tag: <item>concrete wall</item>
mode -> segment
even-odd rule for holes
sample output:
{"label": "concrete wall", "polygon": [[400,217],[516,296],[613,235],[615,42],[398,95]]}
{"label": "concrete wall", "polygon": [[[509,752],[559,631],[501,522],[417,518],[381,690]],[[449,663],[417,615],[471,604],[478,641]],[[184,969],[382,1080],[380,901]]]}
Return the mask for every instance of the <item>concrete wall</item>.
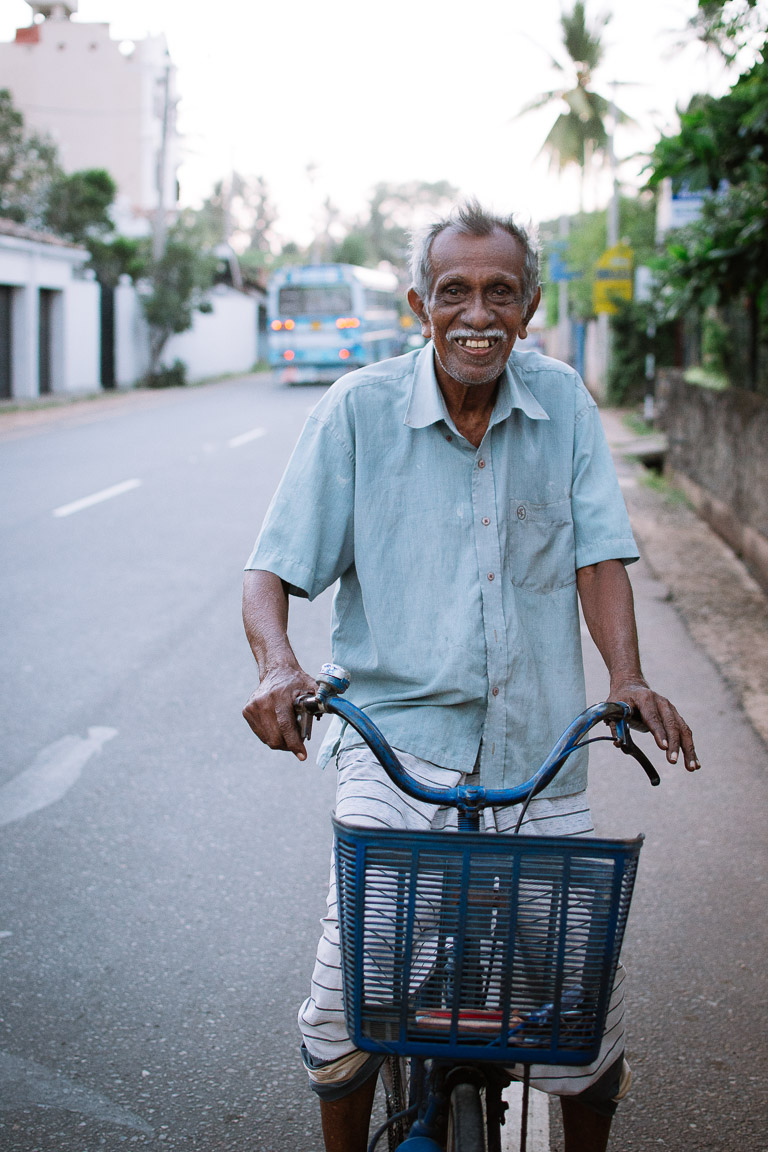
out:
{"label": "concrete wall", "polygon": [[188,378],[194,381],[217,375],[251,371],[258,358],[258,298],[221,285],[210,294],[211,313],[195,313],[192,329],[170,339],[164,352],[163,362],[169,366],[178,358],[188,365]]}
{"label": "concrete wall", "polygon": [[665,472],[686,494],[699,512],[742,558],[763,587],[768,591],[768,399],[740,389],[716,391],[685,383],[681,371],[661,370],[657,388],[657,423],[667,433],[669,444]]}
{"label": "concrete wall", "polygon": [[115,289],[115,377],[117,387],[128,387],[144,378],[149,368],[149,351],[147,327],[139,297],[130,279],[126,275]]}
{"label": "concrete wall", "polygon": [[[210,295],[211,313],[194,313],[192,327],[186,332],[170,338],[162,356],[163,365],[171,365],[177,358],[186,364],[188,379],[193,382],[220,375],[250,372],[258,359],[258,308],[260,297],[246,294],[226,286],[217,286]],[[118,286],[115,296],[116,379],[118,386],[128,386],[139,381],[146,375],[149,365],[147,328],[138,294],[129,281]]]}

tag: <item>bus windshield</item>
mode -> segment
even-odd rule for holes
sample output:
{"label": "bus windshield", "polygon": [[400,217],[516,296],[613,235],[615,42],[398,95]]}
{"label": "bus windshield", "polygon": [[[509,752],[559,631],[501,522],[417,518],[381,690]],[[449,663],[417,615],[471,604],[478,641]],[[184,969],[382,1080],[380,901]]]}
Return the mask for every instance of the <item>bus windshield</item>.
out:
{"label": "bus windshield", "polygon": [[327,285],[289,285],[280,289],[278,299],[278,312],[281,317],[320,316],[340,316],[350,313],[352,309],[352,297],[351,288],[344,284],[329,284]]}

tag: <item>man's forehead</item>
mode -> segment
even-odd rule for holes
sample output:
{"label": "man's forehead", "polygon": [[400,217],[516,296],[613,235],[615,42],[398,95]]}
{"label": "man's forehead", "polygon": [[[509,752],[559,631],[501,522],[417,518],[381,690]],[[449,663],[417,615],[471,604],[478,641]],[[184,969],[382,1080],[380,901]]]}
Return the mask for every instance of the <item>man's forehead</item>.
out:
{"label": "man's forehead", "polygon": [[435,281],[454,274],[486,272],[501,272],[520,280],[523,276],[525,255],[522,243],[504,229],[496,228],[489,235],[481,236],[464,233],[450,225],[434,238],[430,251],[431,265]]}

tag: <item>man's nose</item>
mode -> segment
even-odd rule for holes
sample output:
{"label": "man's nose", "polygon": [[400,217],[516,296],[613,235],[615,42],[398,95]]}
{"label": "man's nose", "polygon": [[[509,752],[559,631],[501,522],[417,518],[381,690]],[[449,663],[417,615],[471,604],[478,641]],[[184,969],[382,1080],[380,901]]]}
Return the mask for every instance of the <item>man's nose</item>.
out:
{"label": "man's nose", "polygon": [[494,320],[494,314],[483,294],[479,292],[466,301],[463,316],[467,324],[479,330],[491,324]]}

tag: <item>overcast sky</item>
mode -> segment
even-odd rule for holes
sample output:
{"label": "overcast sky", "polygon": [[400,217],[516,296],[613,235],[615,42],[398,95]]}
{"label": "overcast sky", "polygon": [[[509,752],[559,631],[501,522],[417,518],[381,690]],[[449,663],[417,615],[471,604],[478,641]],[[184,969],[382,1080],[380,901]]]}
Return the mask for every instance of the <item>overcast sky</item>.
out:
{"label": "overcast sky", "polygon": [[[447,180],[493,207],[539,221],[576,208],[576,178],[560,181],[537,153],[557,113],[549,108],[517,120],[516,113],[537,94],[560,86],[563,76],[550,64],[550,54],[560,55],[560,0],[463,0],[387,0],[380,4],[356,0],[215,0],[80,0],[78,19],[107,22],[119,41],[164,31],[178,73],[179,125],[186,142],[181,177],[183,200],[194,204],[232,167],[245,175],[264,175],[281,212],[280,230],[284,238],[308,239],[318,205],[328,196],[348,215],[360,211],[376,181]],[[723,91],[727,85],[721,65],[694,43],[682,44],[686,21],[696,9],[696,0],[587,0],[587,16],[613,12],[605,32],[606,58],[593,84],[608,97],[610,81],[617,81],[616,102],[639,122],[637,129],[619,131],[616,151],[621,158],[650,147],[659,130],[675,126],[675,105],[685,104],[695,90]],[[31,23],[31,10],[23,0],[0,0],[0,40],[12,39],[15,27]],[[307,165],[317,165],[312,181],[307,175]],[[592,193],[604,203],[605,187]]]}

